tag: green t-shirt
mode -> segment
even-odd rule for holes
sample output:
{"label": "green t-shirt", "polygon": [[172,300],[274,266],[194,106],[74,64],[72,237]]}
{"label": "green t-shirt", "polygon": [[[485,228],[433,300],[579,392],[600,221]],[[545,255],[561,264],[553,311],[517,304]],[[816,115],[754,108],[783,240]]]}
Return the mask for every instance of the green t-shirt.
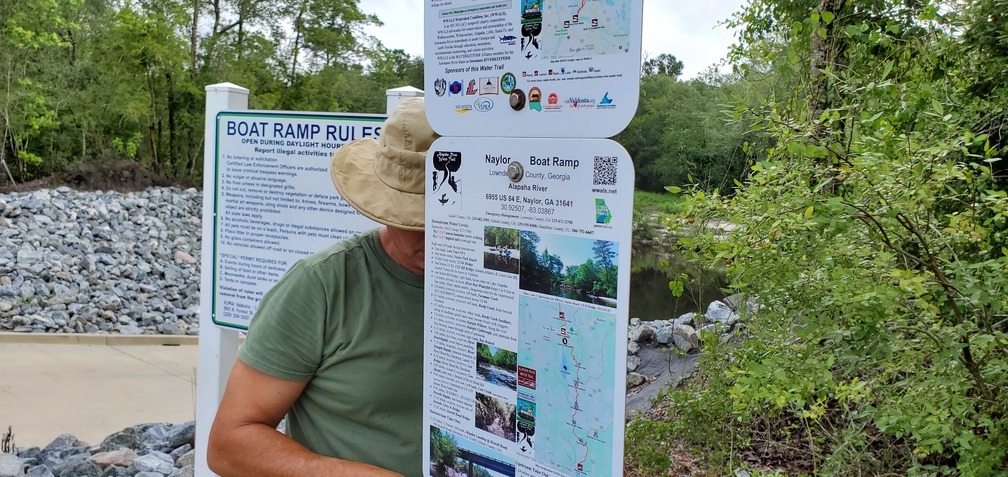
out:
{"label": "green t-shirt", "polygon": [[423,276],[414,274],[393,261],[381,246],[376,229],[337,243],[320,252],[297,262],[265,296],[250,326],[246,340],[238,355],[243,362],[271,376],[308,383],[288,414],[287,432],[292,438],[316,453],[376,465],[410,476],[422,474]]}

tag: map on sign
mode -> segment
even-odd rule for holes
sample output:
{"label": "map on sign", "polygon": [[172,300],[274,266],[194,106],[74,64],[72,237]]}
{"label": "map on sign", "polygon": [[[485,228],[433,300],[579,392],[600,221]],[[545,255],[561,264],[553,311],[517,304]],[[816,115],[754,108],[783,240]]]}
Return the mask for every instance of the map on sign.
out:
{"label": "map on sign", "polygon": [[554,0],[547,3],[543,12],[543,30],[554,38],[550,41],[544,41],[542,55],[554,59],[623,53],[629,51],[631,35],[631,15],[630,0]]}
{"label": "map on sign", "polygon": [[614,366],[616,318],[613,314],[576,305],[524,295],[519,298],[519,337],[518,346],[519,402],[519,428],[518,438],[524,452],[532,453],[537,461],[567,475],[588,476],[610,476],[613,468],[613,430]]}

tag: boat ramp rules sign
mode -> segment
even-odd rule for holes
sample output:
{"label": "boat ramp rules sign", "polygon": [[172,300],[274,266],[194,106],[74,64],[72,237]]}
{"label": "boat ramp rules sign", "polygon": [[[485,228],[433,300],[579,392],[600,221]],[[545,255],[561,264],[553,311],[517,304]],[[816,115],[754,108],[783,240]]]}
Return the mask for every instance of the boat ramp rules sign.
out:
{"label": "boat ramp rules sign", "polygon": [[288,113],[259,111],[224,112],[218,115],[213,197],[213,261],[211,273],[205,275],[205,289],[213,290],[212,315],[214,324],[230,328],[247,329],[262,297],[297,260],[351,235],[378,226],[374,222],[358,213],[338,195],[330,179],[329,168],[332,154],[344,144],[358,138],[379,136],[385,116],[373,115]]}
{"label": "boat ramp rules sign", "polygon": [[[515,477],[614,476],[622,474],[632,206],[634,172],[628,153],[614,141],[599,139],[555,139],[442,137],[435,142],[427,156],[425,347],[423,475],[441,476],[446,462],[482,467],[491,475]],[[446,461],[445,449],[455,452]]]}
{"label": "boat ramp rules sign", "polygon": [[468,0],[425,0],[425,49],[426,53],[425,84],[428,118],[433,128],[443,136],[555,137],[612,137],[627,126],[635,113],[638,104],[641,52],[642,0],[491,0],[483,2]]}

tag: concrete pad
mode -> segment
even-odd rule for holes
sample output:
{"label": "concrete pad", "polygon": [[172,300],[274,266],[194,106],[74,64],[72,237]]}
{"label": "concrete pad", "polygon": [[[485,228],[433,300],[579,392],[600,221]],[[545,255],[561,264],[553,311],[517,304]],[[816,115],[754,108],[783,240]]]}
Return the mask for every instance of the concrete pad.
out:
{"label": "concrete pad", "polygon": [[177,423],[195,419],[195,383],[198,345],[103,345],[35,343],[0,343],[0,433],[6,432],[8,425],[13,429],[15,444],[19,447],[44,446],[61,433],[71,433],[91,445],[98,445],[108,435],[136,424],[158,422]]}

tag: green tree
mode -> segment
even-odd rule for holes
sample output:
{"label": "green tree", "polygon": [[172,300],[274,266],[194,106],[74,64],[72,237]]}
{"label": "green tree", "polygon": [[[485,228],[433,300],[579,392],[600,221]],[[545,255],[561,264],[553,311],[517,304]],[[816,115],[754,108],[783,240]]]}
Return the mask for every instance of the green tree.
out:
{"label": "green tree", "polygon": [[449,433],[445,432],[438,428],[431,426],[430,433],[430,456],[432,461],[436,464],[439,475],[447,475],[447,469],[454,468],[457,459],[458,449],[457,443],[453,436]]}
{"label": "green tree", "polygon": [[6,19],[0,26],[0,120],[0,158],[13,163],[15,172],[22,178],[28,178],[52,168],[51,164],[45,164],[37,141],[42,140],[47,132],[58,127],[57,100],[59,94],[44,78],[48,74],[57,72],[52,58],[66,58],[70,45],[66,39],[66,31],[73,26],[62,13],[64,9],[73,7],[73,0],[33,0],[20,2],[4,2],[0,7],[0,18]]}
{"label": "green tree", "polygon": [[735,181],[742,177],[749,156],[744,147],[746,141],[757,142],[747,135],[748,123],[741,120],[731,121],[724,116],[725,103],[750,92],[744,89],[736,78],[718,77],[680,82],[673,76],[654,74],[642,77],[640,101],[637,112],[630,124],[617,138],[630,154],[635,163],[636,187],[648,191],[664,191],[665,186],[681,186],[696,183],[706,190],[732,190]]}
{"label": "green tree", "polygon": [[683,213],[700,221],[727,220],[736,226],[730,235],[683,223],[678,250],[707,265],[727,263],[732,289],[760,300],[761,311],[747,315],[741,342],[724,349],[708,334],[702,374],[690,388],[671,395],[676,420],[667,429],[704,448],[715,459],[743,459],[755,449],[777,456],[800,455],[787,470],[818,475],[882,474],[997,475],[1008,471],[1008,378],[1001,372],[1008,364],[1008,194],[991,166],[1003,162],[1004,153],[993,140],[988,101],[1001,93],[978,88],[1004,56],[983,57],[975,48],[1000,41],[988,21],[1001,22],[987,1],[944,12],[937,2],[755,0],[734,17],[741,34],[735,64],[747,79],[773,77],[787,87],[770,89],[761,105],[747,105],[741,114],[751,114],[768,147],[732,198],[693,189]]}
{"label": "green tree", "polygon": [[661,75],[670,77],[677,80],[682,74],[684,66],[683,62],[679,60],[673,55],[666,53],[661,53],[657,57],[645,59],[642,66],[642,72],[644,76]]}

